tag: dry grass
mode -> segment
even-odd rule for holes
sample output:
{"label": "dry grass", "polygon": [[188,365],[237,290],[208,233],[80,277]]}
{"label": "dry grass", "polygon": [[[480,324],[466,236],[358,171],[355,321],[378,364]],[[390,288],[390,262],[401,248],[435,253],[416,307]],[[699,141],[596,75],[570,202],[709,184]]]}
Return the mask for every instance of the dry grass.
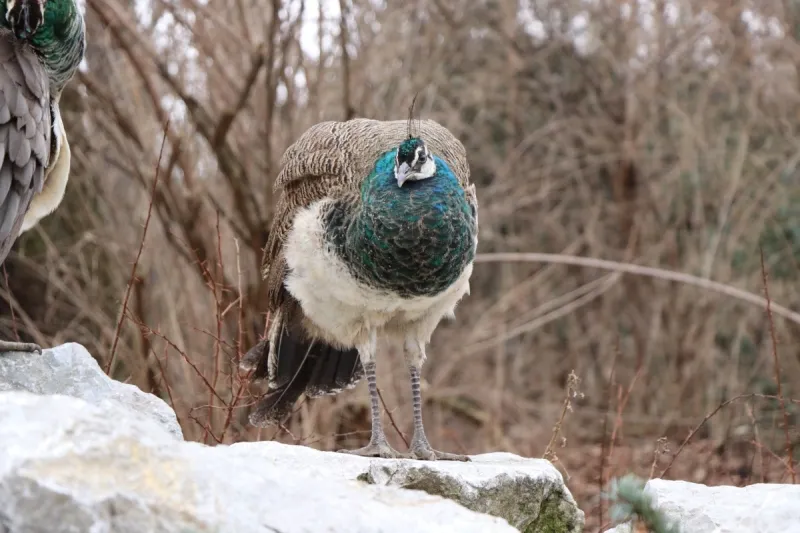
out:
{"label": "dry grass", "polygon": [[[247,412],[258,392],[235,368],[239,358],[264,332],[264,289],[257,273],[274,206],[272,186],[283,150],[313,122],[359,116],[383,119],[402,117],[416,91],[421,115],[445,123],[466,145],[481,207],[480,253],[471,295],[459,308],[457,322],[443,324],[435,336],[423,382],[428,436],[439,448],[474,453],[499,449],[537,457],[551,440],[573,369],[583,392],[556,428],[570,439],[557,453],[594,532],[607,517],[598,489],[628,470],[645,477],[669,466],[668,475],[712,484],[792,480],[790,451],[798,449],[800,370],[797,290],[800,274],[800,196],[796,167],[800,158],[798,9],[776,0],[757,4],[771,24],[746,31],[742,3],[717,0],[633,2],[430,0],[379,6],[366,0],[326,2],[227,0],[153,0],[143,17],[121,0],[87,0],[88,64],[63,95],[62,110],[74,153],[68,196],[59,210],[21,240],[6,265],[9,290],[0,290],[0,335],[19,335],[45,345],[77,340],[88,347],[113,376],[161,396],[175,408],[187,438],[210,443],[272,438],[327,449],[364,444],[369,434],[368,403],[363,387],[336,397],[302,402],[284,427],[260,431],[246,425]],[[411,429],[411,408],[405,367],[397,346],[382,346],[379,383],[384,404],[394,417],[393,446]],[[321,21],[318,31],[303,30],[303,23]],[[583,26],[564,23],[577,17],[589,21]]]}

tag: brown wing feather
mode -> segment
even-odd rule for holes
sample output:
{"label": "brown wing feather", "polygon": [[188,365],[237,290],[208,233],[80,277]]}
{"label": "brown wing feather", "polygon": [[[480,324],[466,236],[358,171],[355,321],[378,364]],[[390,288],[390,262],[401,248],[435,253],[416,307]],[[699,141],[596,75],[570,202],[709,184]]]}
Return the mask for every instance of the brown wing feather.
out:
{"label": "brown wing feather", "polygon": [[[284,289],[285,265],[282,248],[295,216],[296,211],[326,197],[336,198],[359,190],[362,181],[369,173],[380,155],[395,147],[408,136],[407,120],[381,121],[366,119],[354,119],[346,122],[322,122],[310,128],[284,152],[281,162],[281,169],[274,186],[276,192],[281,193],[262,262],[262,272],[267,281],[270,311],[276,311],[284,301]],[[447,162],[467,192],[470,202],[477,208],[474,188],[469,181],[470,174],[465,150],[462,144],[449,130],[431,119],[414,123],[413,132],[423,138],[433,153]]]}
{"label": "brown wing feather", "polygon": [[19,233],[27,210],[34,195],[42,190],[50,154],[51,115],[49,109],[49,97],[46,73],[38,58],[30,49],[20,44],[5,31],[0,34],[0,264],[4,261]]}

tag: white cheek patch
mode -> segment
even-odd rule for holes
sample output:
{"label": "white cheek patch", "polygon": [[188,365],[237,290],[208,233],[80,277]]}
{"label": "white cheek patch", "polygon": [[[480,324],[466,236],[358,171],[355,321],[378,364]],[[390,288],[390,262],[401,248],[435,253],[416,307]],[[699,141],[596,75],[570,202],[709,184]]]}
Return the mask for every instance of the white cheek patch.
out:
{"label": "white cheek patch", "polygon": [[433,176],[436,172],[436,165],[433,158],[428,158],[426,162],[422,166],[419,174],[420,178],[429,178]]}

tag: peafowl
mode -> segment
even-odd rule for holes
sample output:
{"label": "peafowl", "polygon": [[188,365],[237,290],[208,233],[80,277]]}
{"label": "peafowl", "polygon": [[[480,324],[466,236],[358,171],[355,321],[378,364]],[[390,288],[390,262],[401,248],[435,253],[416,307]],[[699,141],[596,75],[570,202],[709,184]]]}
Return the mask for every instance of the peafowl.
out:
{"label": "peafowl", "polygon": [[[74,0],[5,0],[5,17],[0,17],[0,265],[4,262],[17,237],[34,226],[57,207],[63,198],[70,168],[70,150],[58,107],[60,95],[65,85],[73,76],[84,56],[85,44],[85,27],[83,18]],[[36,344],[0,341],[0,353],[11,351],[37,352],[42,349]]]}
{"label": "peafowl", "polygon": [[[366,448],[339,451],[367,457],[468,460],[467,456],[435,451],[428,442],[423,428],[420,373],[432,333],[443,318],[454,317],[455,306],[468,291],[477,245],[478,208],[474,185],[470,184],[465,148],[446,128],[431,120],[415,122],[355,119],[344,122],[324,122],[311,127],[284,153],[275,188],[280,197],[262,263],[271,320],[267,338],[255,345],[241,361],[253,380],[267,378],[269,388],[250,414],[250,423],[259,426],[281,423],[302,393],[309,397],[334,394],[353,387],[365,374],[371,402],[372,432]],[[403,342],[411,383],[414,431],[408,455],[389,447],[382,426],[376,382],[376,344],[378,335]]]}

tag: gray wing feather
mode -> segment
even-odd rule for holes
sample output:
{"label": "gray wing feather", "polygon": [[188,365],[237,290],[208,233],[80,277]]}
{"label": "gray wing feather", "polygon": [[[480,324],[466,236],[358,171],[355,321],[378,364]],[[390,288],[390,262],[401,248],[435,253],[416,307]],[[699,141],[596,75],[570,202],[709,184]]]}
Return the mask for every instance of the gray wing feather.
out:
{"label": "gray wing feather", "polygon": [[9,107],[6,100],[5,94],[0,91],[0,123],[6,123],[11,119],[11,115]]}
{"label": "gray wing feather", "polygon": [[8,33],[4,31],[0,34],[0,264],[4,261],[20,230],[26,212],[35,193],[41,191],[50,157],[51,117],[49,110],[49,91],[46,73],[43,66],[33,51],[17,41]]}

